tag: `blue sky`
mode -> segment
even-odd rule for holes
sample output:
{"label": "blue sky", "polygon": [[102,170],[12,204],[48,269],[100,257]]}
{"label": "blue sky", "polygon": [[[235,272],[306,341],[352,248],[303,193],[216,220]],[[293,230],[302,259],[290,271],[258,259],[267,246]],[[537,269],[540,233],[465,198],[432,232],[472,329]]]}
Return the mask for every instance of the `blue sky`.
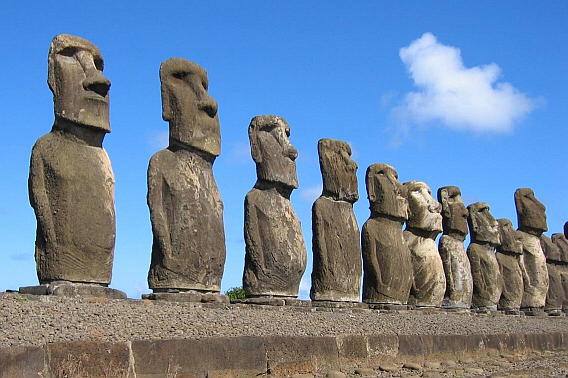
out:
{"label": "blue sky", "polygon": [[560,232],[568,216],[566,165],[568,105],[567,42],[568,3],[562,2],[500,1],[406,2],[270,1],[240,2],[72,2],[26,2],[5,0],[0,5],[0,71],[3,135],[0,145],[0,238],[0,291],[37,283],[34,258],[35,218],[28,201],[27,184],[30,151],[37,138],[50,131],[53,121],[53,100],[47,85],[47,55],[51,38],[60,33],[78,35],[98,45],[105,59],[105,76],[111,80],[111,132],[103,141],[112,163],[116,181],[117,234],[112,285],[133,298],[147,291],[146,277],[150,262],[152,237],[146,198],[146,171],[150,156],[166,145],[168,124],[161,119],[159,64],[170,57],[181,57],[195,62],[208,70],[210,94],[218,101],[223,148],[213,167],[224,203],[227,255],[222,290],[241,285],[244,261],[243,200],[257,178],[248,143],[247,127],[253,115],[274,114],[284,117],[291,126],[291,142],[299,151],[297,164],[300,187],[291,196],[304,231],[309,260],[302,286],[301,297],[307,298],[311,268],[311,205],[322,190],[316,143],[321,137],[349,141],[358,169],[360,200],[353,206],[361,227],[369,215],[364,182],[365,169],[372,163],[389,163],[397,169],[401,182],[415,180],[427,182],[433,192],[445,185],[459,185],[466,205],[478,201],[488,202],[495,218],[509,218],[517,225],[513,194],[518,187],[533,187],[536,197],[547,206],[549,233]]}

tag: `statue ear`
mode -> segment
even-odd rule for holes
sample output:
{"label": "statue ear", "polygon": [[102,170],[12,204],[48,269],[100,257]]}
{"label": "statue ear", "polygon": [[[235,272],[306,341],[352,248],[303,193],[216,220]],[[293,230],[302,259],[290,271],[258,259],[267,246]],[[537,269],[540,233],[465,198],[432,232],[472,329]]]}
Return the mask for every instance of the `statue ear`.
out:
{"label": "statue ear", "polygon": [[172,112],[170,94],[168,89],[165,83],[163,81],[162,83],[161,89],[162,103],[162,117],[164,121],[170,121],[172,118]]}
{"label": "statue ear", "polygon": [[366,187],[368,195],[368,198],[370,202],[374,202],[377,200],[376,191],[375,193],[376,176],[375,178],[376,173],[369,169],[367,170],[366,179]]}
{"label": "statue ear", "polygon": [[476,233],[479,231],[479,227],[477,211],[476,211],[472,209],[467,209],[469,210],[469,214],[471,233]]}
{"label": "statue ear", "polygon": [[256,163],[261,163],[262,161],[262,155],[260,149],[258,138],[258,126],[252,123],[250,124],[248,131],[251,150],[251,154],[253,159]]}
{"label": "statue ear", "polygon": [[450,208],[448,204],[448,194],[447,190],[443,189],[438,192],[438,201],[441,203],[442,207],[442,215],[447,218],[451,216],[450,212]]}

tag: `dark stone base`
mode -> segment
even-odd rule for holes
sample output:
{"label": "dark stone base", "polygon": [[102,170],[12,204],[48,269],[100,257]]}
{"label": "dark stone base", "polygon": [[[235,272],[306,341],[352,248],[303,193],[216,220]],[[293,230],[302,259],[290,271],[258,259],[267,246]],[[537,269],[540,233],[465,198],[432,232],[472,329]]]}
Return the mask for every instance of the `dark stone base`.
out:
{"label": "dark stone base", "polygon": [[564,314],[561,309],[545,309],[545,313],[549,316],[560,316],[564,315]]}
{"label": "dark stone base", "polygon": [[524,314],[526,316],[545,316],[547,315],[544,310],[543,308],[521,308],[521,310]]}
{"label": "dark stone base", "polygon": [[379,303],[378,303],[367,303],[368,307],[371,309],[381,310],[396,311],[404,311],[409,310],[414,308],[413,306],[402,304]]}
{"label": "dark stone base", "polygon": [[450,313],[455,313],[460,314],[469,313],[471,312],[470,308],[454,307],[442,307],[441,310]]}
{"label": "dark stone base", "polygon": [[523,314],[520,310],[521,309],[502,309],[503,313],[506,315],[515,316],[519,316]]}
{"label": "dark stone base", "polygon": [[242,300],[239,300],[238,303],[247,304],[263,305],[276,306],[282,306],[286,305],[285,299],[284,298],[272,297],[253,297],[251,298],[246,298]]}
{"label": "dark stone base", "polygon": [[42,284],[35,286],[20,287],[18,292],[21,294],[44,295],[51,295],[65,297],[74,297],[91,298],[95,297],[111,299],[126,299],[127,297],[125,293],[121,291],[104,286],[95,284],[79,283],[75,283],[63,281],[57,281],[47,284]]}
{"label": "dark stone base", "polygon": [[312,301],[311,304],[312,307],[333,308],[351,308],[368,309],[369,305],[365,303],[357,302],[349,302],[323,301]]}
{"label": "dark stone base", "polygon": [[310,307],[312,306],[312,302],[293,298],[286,298],[284,299],[286,307],[287,306],[300,307]]}
{"label": "dark stone base", "polygon": [[186,302],[209,303],[230,303],[229,298],[225,295],[218,293],[202,293],[191,291],[193,292],[160,292],[149,294],[143,294],[142,299],[163,301],[172,302]]}

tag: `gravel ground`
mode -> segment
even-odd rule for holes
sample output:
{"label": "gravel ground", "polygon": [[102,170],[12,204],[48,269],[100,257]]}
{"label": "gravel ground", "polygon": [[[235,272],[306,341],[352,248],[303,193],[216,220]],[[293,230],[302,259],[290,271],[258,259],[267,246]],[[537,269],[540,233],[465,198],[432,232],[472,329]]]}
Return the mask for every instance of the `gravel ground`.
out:
{"label": "gravel ground", "polygon": [[568,331],[568,317],[527,317],[441,312],[430,314],[417,311],[396,313],[373,310],[347,309],[336,310],[301,307],[274,307],[266,306],[177,303],[143,300],[76,299],[47,296],[20,295],[16,293],[0,293],[0,346],[27,345],[42,345],[49,342],[72,340],[125,341],[140,339],[200,338],[216,336],[265,335],[286,335],[331,336],[342,334],[455,334],[523,332],[531,333]]}

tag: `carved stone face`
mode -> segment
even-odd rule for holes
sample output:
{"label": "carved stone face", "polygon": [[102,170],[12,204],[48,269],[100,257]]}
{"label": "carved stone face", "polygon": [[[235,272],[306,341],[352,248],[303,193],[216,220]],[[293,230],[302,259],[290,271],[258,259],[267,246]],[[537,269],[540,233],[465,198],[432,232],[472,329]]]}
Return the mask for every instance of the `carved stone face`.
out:
{"label": "carved stone face", "polygon": [[321,139],[318,143],[318,149],[321,172],[322,172],[324,193],[325,193],[337,200],[341,200],[353,203],[358,200],[358,186],[356,174],[358,167],[354,160],[351,157],[351,149],[348,143],[342,141],[327,139]]}
{"label": "carved stone face", "polygon": [[553,234],[551,240],[552,238],[553,243],[557,246],[560,252],[560,258],[562,262],[567,263],[568,263],[568,241],[564,234],[560,233],[556,233],[554,234]]}
{"label": "carved stone face", "polygon": [[469,210],[468,222],[470,229],[472,240],[476,242],[487,243],[497,246],[501,243],[498,223],[489,211],[490,209],[488,204],[483,202],[476,202],[476,203],[469,205],[467,209]]}
{"label": "carved stone face", "polygon": [[162,118],[170,123],[170,139],[185,145],[190,146],[213,156],[219,156],[221,142],[219,121],[217,112],[218,104],[208,93],[208,80],[206,71],[195,63],[179,58],[171,58],[161,64],[160,71],[162,98]]}
{"label": "carved stone face", "polygon": [[529,188],[521,188],[516,190],[515,195],[515,203],[517,212],[519,229],[522,231],[530,233],[538,236],[548,230],[545,211],[546,207],[535,198],[533,190]]}
{"label": "carved stone face", "polygon": [[437,195],[438,199],[442,206],[443,228],[445,233],[448,234],[456,232],[464,236],[468,234],[468,225],[467,223],[468,211],[463,202],[461,196],[461,192],[459,188],[455,186],[447,186],[439,189]]}
{"label": "carved stone face", "polygon": [[54,95],[54,110],[56,118],[63,119],[78,124],[99,129],[106,132],[110,132],[109,108],[109,95],[110,81],[103,76],[103,58],[98,48],[90,42],[82,38],[64,34],[55,37],[52,41],[48,58],[48,84]]}
{"label": "carved stone face", "polygon": [[425,183],[416,181],[405,182],[404,185],[407,190],[409,209],[409,218],[407,222],[407,226],[429,231],[437,231],[438,233],[442,231],[442,227],[441,204],[432,197],[430,188]]}
{"label": "carved stone face", "polygon": [[366,185],[372,214],[381,214],[391,216],[403,220],[408,219],[408,202],[406,196],[406,189],[398,180],[398,174],[392,166],[385,164],[373,164],[367,169],[366,176]]}
{"label": "carved stone face", "polygon": [[499,225],[499,231],[501,240],[501,244],[499,250],[501,251],[518,254],[523,254],[523,246],[518,231],[515,230],[510,220],[503,218],[497,220]]}
{"label": "carved stone face", "polygon": [[298,154],[297,150],[293,147],[288,138],[290,134],[290,127],[284,118],[271,115],[263,115],[252,118],[248,131],[252,156],[256,163],[257,175],[259,180],[278,183],[282,184],[290,188],[297,188],[298,184],[295,159],[297,158]]}

